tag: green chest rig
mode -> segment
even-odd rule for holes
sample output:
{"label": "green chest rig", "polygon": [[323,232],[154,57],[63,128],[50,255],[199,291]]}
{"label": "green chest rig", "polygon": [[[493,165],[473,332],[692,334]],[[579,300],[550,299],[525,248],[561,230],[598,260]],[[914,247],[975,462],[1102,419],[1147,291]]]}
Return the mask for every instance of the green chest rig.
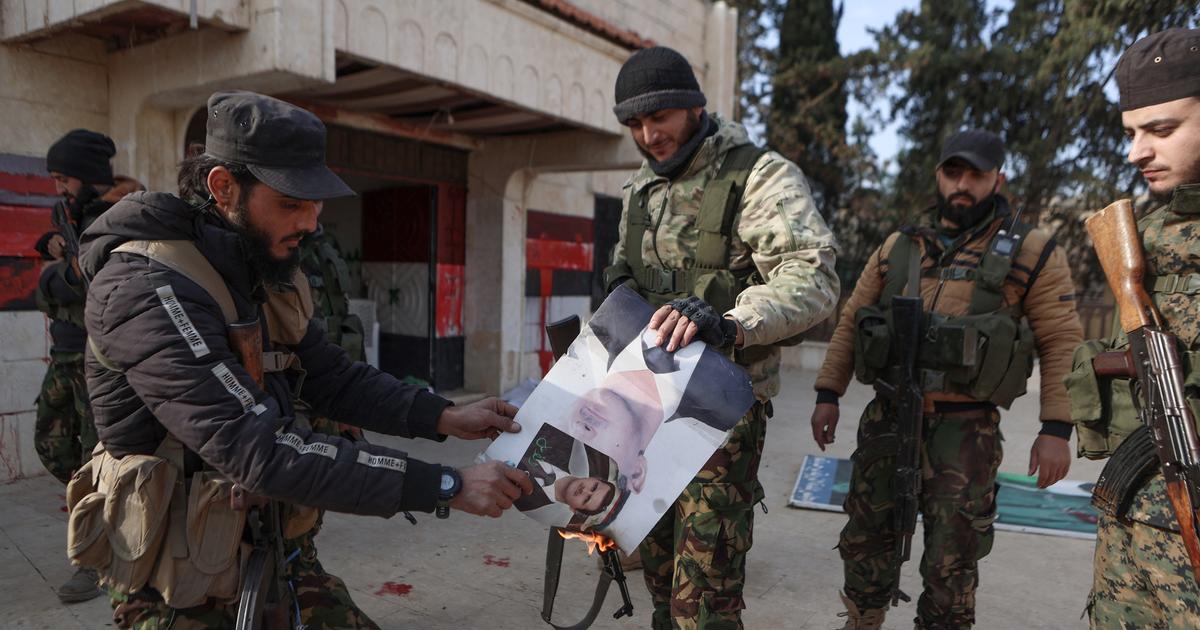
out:
{"label": "green chest rig", "polygon": [[[944,392],[961,394],[1007,408],[1026,391],[1026,381],[1031,373],[1035,349],[1033,332],[1024,321],[1022,304],[1005,305],[1004,285],[1014,261],[1032,227],[1010,218],[990,241],[977,267],[949,265],[958,248],[952,247],[943,252],[936,270],[939,281],[968,281],[974,284],[966,314],[952,317],[926,310],[924,314],[925,331],[920,344],[918,364],[920,382],[924,392]],[[912,230],[906,229],[889,253],[883,289],[878,303],[860,308],[855,314],[854,352],[856,377],[865,384],[873,384],[879,377],[893,378],[892,372],[897,369],[891,346],[894,333],[889,306],[893,295],[899,295],[909,282],[919,282],[920,272],[913,273],[910,267],[920,267],[921,249]]]}
{"label": "green chest rig", "polygon": [[739,209],[747,180],[754,165],[765,151],[751,144],[731,148],[725,155],[717,175],[705,185],[699,212],[693,228],[699,232],[694,260],[688,268],[671,269],[649,264],[643,258],[643,240],[654,231],[648,207],[651,186],[646,186],[632,195],[626,216],[624,252],[627,268],[605,270],[606,281],[624,275],[635,280],[637,291],[654,306],[660,306],[675,299],[695,295],[712,305],[721,314],[733,308],[738,294],[752,282],[753,267],[737,272],[728,269],[734,220]]}

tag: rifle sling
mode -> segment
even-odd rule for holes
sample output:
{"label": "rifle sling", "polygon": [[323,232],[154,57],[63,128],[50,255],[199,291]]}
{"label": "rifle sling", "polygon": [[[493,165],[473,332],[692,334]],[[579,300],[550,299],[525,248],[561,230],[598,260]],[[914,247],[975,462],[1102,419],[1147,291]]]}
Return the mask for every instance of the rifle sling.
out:
{"label": "rifle sling", "polygon": [[595,620],[606,597],[612,578],[607,571],[601,571],[591,605],[583,619],[572,625],[560,626],[551,621],[554,603],[559,583],[564,540],[560,533],[564,529],[552,526],[549,531],[542,615],[543,620],[556,630],[584,630],[590,627]]}

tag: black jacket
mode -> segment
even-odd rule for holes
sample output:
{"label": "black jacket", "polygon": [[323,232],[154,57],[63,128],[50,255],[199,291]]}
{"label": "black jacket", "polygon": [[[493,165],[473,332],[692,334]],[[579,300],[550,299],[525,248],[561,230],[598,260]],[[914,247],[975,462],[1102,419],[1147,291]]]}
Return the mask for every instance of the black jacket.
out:
{"label": "black jacket", "polygon": [[[227,283],[242,320],[259,315],[262,291],[249,269],[238,235],[216,213],[199,210],[172,195],[161,193],[135,193],[123,199],[91,225],[82,238],[81,267],[91,281],[85,313],[88,335],[118,372],[103,368],[91,353],[87,352],[87,378],[99,439],[113,456],[153,453],[168,431],[208,465],[250,490],[277,499],[343,512],[389,516],[401,510],[433,510],[441,468],[410,459],[400,451],[312,432],[293,421],[289,379],[281,373],[268,374],[264,391],[257,386],[238,362],[229,345],[219,306],[202,288],[183,275],[140,255],[111,252],[128,240],[191,239]],[[310,323],[306,336],[293,348],[307,373],[300,396],[318,412],[340,422],[391,435],[437,439],[436,420],[449,402],[361,363],[351,363],[342,348],[327,342],[319,327]]]}

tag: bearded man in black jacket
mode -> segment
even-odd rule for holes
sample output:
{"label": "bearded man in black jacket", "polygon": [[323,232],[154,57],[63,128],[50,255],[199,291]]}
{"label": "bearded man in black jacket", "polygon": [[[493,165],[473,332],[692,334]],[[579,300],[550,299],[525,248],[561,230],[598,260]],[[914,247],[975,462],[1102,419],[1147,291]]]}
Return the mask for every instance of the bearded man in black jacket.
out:
{"label": "bearded man in black jacket", "polygon": [[[298,268],[300,239],[315,230],[323,200],[354,194],[324,163],[325,127],[313,114],[278,100],[247,92],[224,92],[209,98],[205,153],[184,161],[179,178],[181,197],[159,193],[132,194],[99,218],[82,237],[82,268],[91,281],[85,316],[89,339],[87,374],[98,437],[110,459],[159,454],[164,443],[183,445],[182,472],[194,491],[198,472],[219,478],[275,503],[282,525],[267,534],[282,542],[284,598],[291,588],[296,616],[289,624],[314,627],[376,627],[352,602],[342,582],[321,569],[309,535],[300,547],[307,511],[317,509],[389,517],[402,511],[435,511],[443,518],[450,508],[495,517],[533,487],[525,474],[495,461],[460,470],[421,462],[393,449],[314,432],[293,417],[293,396],[335,421],[386,434],[442,440],[448,435],[475,440],[517,430],[514,407],[494,398],[463,407],[348,358],[343,348],[329,342],[300,297],[308,292]],[[145,627],[181,617],[209,627],[231,626],[238,607],[227,597],[208,596],[200,606],[171,606],[171,592],[159,584],[157,570],[148,582],[111,590],[118,627]],[[231,340],[228,324],[265,320],[263,357],[267,372],[259,383]],[[99,566],[104,583],[122,583]],[[272,307],[279,295],[293,309]],[[178,252],[199,252],[200,264]]]}

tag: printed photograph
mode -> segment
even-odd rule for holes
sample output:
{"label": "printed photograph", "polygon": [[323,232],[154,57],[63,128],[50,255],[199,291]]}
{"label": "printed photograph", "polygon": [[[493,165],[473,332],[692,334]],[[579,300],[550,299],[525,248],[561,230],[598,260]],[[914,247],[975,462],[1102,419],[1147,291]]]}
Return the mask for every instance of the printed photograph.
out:
{"label": "printed photograph", "polygon": [[522,432],[500,436],[486,452],[487,458],[505,461],[527,472],[535,482],[534,494],[520,498],[514,506],[543,524],[599,533],[616,540],[621,549],[631,552],[725,439],[728,433],[754,401],[748,374],[718,352],[697,341],[671,354],[654,344],[656,333],[647,329],[654,309],[633,291],[619,288],[598,308],[564,356],[558,360],[522,406],[517,416]]}

